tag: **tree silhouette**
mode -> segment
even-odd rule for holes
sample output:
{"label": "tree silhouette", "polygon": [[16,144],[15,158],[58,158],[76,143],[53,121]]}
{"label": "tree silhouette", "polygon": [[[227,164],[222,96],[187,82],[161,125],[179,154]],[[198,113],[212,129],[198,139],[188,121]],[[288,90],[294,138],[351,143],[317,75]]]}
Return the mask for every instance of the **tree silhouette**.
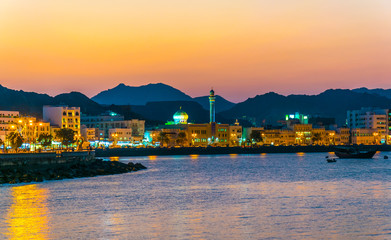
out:
{"label": "tree silhouette", "polygon": [[61,129],[56,131],[56,136],[60,141],[63,146],[67,146],[67,147],[75,142],[75,131],[71,129],[67,128],[63,128]]}
{"label": "tree silhouette", "polygon": [[250,135],[250,137],[253,141],[258,142],[262,142],[263,140],[262,136],[260,131],[252,131]]}
{"label": "tree silhouette", "polygon": [[46,148],[52,144],[53,136],[51,134],[45,133],[41,133],[43,134],[40,134],[37,140],[44,148]]}
{"label": "tree silhouette", "polygon": [[22,145],[24,140],[20,133],[18,132],[12,132],[7,135],[8,142],[9,141],[12,148],[16,151],[18,151],[18,147],[19,149]]}

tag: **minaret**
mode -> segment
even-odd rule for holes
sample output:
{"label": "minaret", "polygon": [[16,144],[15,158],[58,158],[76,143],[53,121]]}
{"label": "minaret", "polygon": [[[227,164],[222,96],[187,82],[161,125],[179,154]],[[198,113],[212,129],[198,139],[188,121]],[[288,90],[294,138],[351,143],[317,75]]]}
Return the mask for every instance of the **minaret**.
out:
{"label": "minaret", "polygon": [[215,121],[215,98],[216,98],[214,94],[214,90],[212,89],[211,89],[209,98],[210,106],[210,123],[214,123]]}

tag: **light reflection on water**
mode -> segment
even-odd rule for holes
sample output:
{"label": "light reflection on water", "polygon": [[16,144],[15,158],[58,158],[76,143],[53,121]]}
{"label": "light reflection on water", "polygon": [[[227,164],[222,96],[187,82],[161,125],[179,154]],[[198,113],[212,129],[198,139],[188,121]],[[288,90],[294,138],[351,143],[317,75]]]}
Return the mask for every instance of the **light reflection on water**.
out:
{"label": "light reflection on water", "polygon": [[10,189],[12,194],[12,204],[8,211],[8,213],[4,219],[8,226],[6,234],[9,239],[48,239],[48,210],[47,206],[48,190],[39,188],[35,183],[34,185],[28,185],[13,187]]}
{"label": "light reflection on water", "polygon": [[[303,154],[224,155],[218,156],[161,156],[130,158],[119,158],[120,161],[140,162],[148,167],[147,171],[99,177],[45,182],[41,184],[15,187],[7,185],[0,188],[0,225],[0,232],[8,232],[7,237],[28,235],[38,236],[42,239],[62,239],[66,238],[87,239],[268,239],[391,239],[391,233],[391,193],[391,170],[389,161],[382,159],[381,154],[370,160],[340,160],[332,164],[327,163],[322,153],[307,153]],[[26,230],[23,226],[29,226],[29,221],[39,222],[35,227]]]}

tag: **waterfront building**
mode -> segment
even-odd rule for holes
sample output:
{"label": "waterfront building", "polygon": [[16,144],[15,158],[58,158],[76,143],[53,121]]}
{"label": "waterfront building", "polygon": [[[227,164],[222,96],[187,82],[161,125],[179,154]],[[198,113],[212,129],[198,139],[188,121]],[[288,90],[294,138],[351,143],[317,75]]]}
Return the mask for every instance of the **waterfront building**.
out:
{"label": "waterfront building", "polygon": [[[214,122],[198,124],[190,124],[187,122],[189,115],[180,108],[173,116],[174,121],[167,122],[164,127],[151,130],[149,130],[145,137],[153,144],[159,143],[162,146],[200,146],[205,147],[210,145],[213,146],[239,146],[242,141],[242,128],[237,121],[234,125],[224,124]],[[213,113],[214,104],[212,104],[211,113]],[[213,117],[213,114],[209,115]]]}
{"label": "waterfront building", "polygon": [[361,145],[359,144],[369,145],[380,144],[382,139],[381,140],[381,135],[375,129],[361,128],[354,128],[356,129],[351,129],[351,143]]}
{"label": "waterfront building", "polygon": [[36,143],[37,138],[42,134],[46,134],[50,135],[51,133],[51,128],[50,123],[41,121],[36,121],[38,120],[34,117],[19,117],[16,122],[16,127],[21,134],[26,144],[27,143]]}
{"label": "waterfront building", "polygon": [[81,135],[85,141],[93,142],[98,141],[98,142],[104,140],[104,133],[103,131],[96,128],[88,128],[84,125],[82,125],[81,128]]}
{"label": "waterfront building", "polygon": [[335,136],[335,145],[349,145],[350,143],[350,129],[348,128],[337,128]]}
{"label": "waterfront building", "polygon": [[15,126],[17,122],[17,118],[19,118],[19,112],[17,111],[0,111],[0,138],[3,142],[4,141],[6,140],[6,136],[11,132],[16,130],[15,127]]}
{"label": "waterfront building", "polygon": [[67,128],[71,129],[76,132],[76,136],[80,134],[80,107],[57,106],[43,106],[43,121],[48,122],[52,125],[57,126],[60,128]]}
{"label": "waterfront building", "polygon": [[118,114],[113,112],[107,112],[103,114],[96,116],[91,116],[81,115],[81,123],[87,128],[95,128],[99,130],[103,131],[103,138],[107,140],[111,138],[110,129],[131,129],[132,134],[132,138],[134,142],[141,142],[144,136],[145,130],[145,120],[133,119],[129,120],[125,120],[124,116]]}
{"label": "waterfront building", "polygon": [[187,124],[188,116],[188,114],[182,110],[181,106],[179,110],[175,113],[173,117],[174,121],[174,124]]}
{"label": "waterfront building", "polygon": [[130,128],[113,128],[109,129],[109,141],[111,141],[115,144],[113,145],[128,145],[132,143],[132,129]]}
{"label": "waterfront building", "polygon": [[390,132],[390,125],[389,125],[391,117],[389,109],[367,108],[362,108],[359,110],[355,110],[347,111],[347,124],[350,129],[368,129],[375,130],[371,132],[377,132],[381,144],[389,142],[391,130]]}
{"label": "waterfront building", "polygon": [[242,141],[243,132],[242,125],[241,127],[237,121],[235,124],[236,125],[229,126],[229,138],[230,136],[229,146],[233,147],[234,146],[238,146],[240,145]]}
{"label": "waterfront building", "polygon": [[312,124],[297,124],[293,125],[293,130],[295,133],[295,144],[302,145],[308,145],[312,143],[312,133],[313,127],[312,129]]}

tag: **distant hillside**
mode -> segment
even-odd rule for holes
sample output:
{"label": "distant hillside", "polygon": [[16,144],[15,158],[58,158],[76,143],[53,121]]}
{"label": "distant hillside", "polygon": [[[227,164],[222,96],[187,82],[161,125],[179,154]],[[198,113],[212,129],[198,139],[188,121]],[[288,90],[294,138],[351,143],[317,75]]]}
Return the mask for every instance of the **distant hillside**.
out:
{"label": "distant hillside", "polygon": [[105,108],[90,99],[86,96],[78,92],[70,92],[72,93],[61,94],[56,96],[53,100],[55,105],[63,105],[76,106],[80,107],[81,112],[86,114],[93,115],[97,115],[105,111]]}
{"label": "distant hillside", "polygon": [[361,88],[353,89],[353,91],[360,93],[376,94],[382,96],[386,97],[391,99],[391,89],[385,89],[379,88],[373,89],[363,88],[365,87]]}
{"label": "distant hillside", "polygon": [[46,94],[40,94],[32,92],[28,92],[13,90],[7,88],[0,85],[0,110],[6,110],[21,111],[19,112],[30,114],[34,116],[40,115],[42,112],[42,106],[52,104],[53,98]]}
{"label": "distant hillside", "polygon": [[42,116],[42,109],[43,105],[57,105],[80,106],[83,113],[90,114],[97,114],[105,111],[105,108],[91,100],[83,94],[77,92],[73,92],[59,95],[55,97],[52,97],[46,94],[40,94],[32,92],[17,91],[15,90],[9,89],[0,85],[0,110],[10,110],[19,111],[20,113],[30,115],[41,118]]}
{"label": "distant hillside", "polygon": [[[216,113],[219,113],[230,109],[236,104],[227,100],[220,96],[216,95],[216,103],[215,105],[216,109]],[[209,96],[204,96],[200,97],[192,98],[194,99],[192,100],[200,104],[204,109],[209,111],[210,106],[209,103]]]}
{"label": "distant hillside", "polygon": [[318,95],[294,95],[284,96],[272,92],[263,95],[259,95],[253,98],[250,98],[244,102],[236,104],[232,109],[221,113],[225,118],[255,118],[258,124],[264,121],[273,124],[277,121],[284,118],[285,114],[299,112],[304,114],[315,115],[319,117],[335,117],[337,124],[342,125],[345,123],[347,109],[348,110],[360,109],[362,107],[370,107],[391,108],[391,99],[377,95],[365,93],[360,93],[350,90],[338,90],[328,90]]}
{"label": "distant hillside", "polygon": [[150,84],[142,86],[136,87],[120,84],[114,88],[104,91],[98,94],[91,99],[95,101],[100,104],[111,105],[109,104],[124,105],[144,105],[148,102],[165,101],[184,101],[191,100],[191,97],[187,95],[179,90],[167,85],[160,83],[155,84]]}

